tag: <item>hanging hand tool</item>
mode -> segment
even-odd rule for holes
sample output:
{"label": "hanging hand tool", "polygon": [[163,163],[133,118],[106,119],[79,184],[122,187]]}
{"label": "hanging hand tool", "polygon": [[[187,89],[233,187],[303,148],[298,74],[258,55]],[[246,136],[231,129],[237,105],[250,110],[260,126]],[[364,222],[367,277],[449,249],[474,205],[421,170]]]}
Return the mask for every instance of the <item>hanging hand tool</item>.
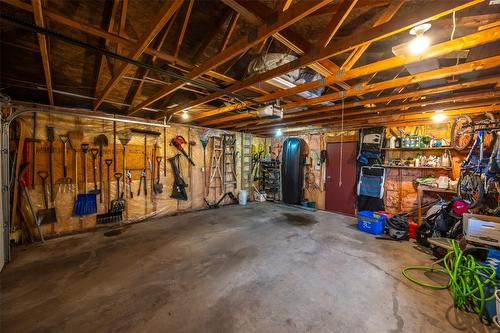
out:
{"label": "hanging hand tool", "polygon": [[170,197],[175,199],[182,200],[187,200],[187,194],[185,188],[187,185],[181,176],[179,166],[180,154],[176,154],[175,156],[168,159],[171,165],[173,173],[174,173],[174,181],[173,186],[172,193]]}
{"label": "hanging hand tool", "polygon": [[124,193],[120,191],[120,180],[123,175],[121,174],[123,173],[115,173],[114,175],[117,184],[116,199],[111,202],[111,212],[123,212],[125,209],[125,200],[123,199]]}
{"label": "hanging hand tool", "polygon": [[94,138],[94,145],[98,146],[99,148],[99,180],[100,186],[99,184],[100,195],[99,195],[101,204],[103,201],[103,182],[102,178],[103,176],[102,172],[103,168],[103,147],[108,146],[108,139],[105,134],[101,134]]}
{"label": "hanging hand tool", "polygon": [[133,198],[132,182],[132,178],[131,171],[129,168],[126,173],[127,183],[129,187],[129,192],[130,198]]}
{"label": "hanging hand tool", "polygon": [[[163,137],[164,135],[163,142],[163,156],[167,157],[167,131],[166,127],[164,127],[163,132]],[[166,178],[167,174],[167,160],[166,157],[163,161],[164,171],[164,175]]]}
{"label": "hanging hand tool", "polygon": [[49,142],[49,174],[50,190],[50,194],[51,202],[54,201],[54,193],[53,186],[54,182],[53,177],[53,143],[55,140],[55,134],[54,127],[52,126],[48,126],[46,127],[47,131],[47,139]]}
{"label": "hanging hand tool", "polygon": [[44,209],[39,209],[37,212],[37,219],[40,221],[40,225],[47,224],[52,224],[57,222],[56,212],[54,207],[49,209],[48,201],[46,185],[46,181],[49,175],[46,171],[38,171],[38,175],[41,179],[42,189],[43,195]]}
{"label": "hanging hand tool", "polygon": [[75,154],[74,172],[75,176],[75,199],[77,198],[78,194],[78,180],[79,182],[78,175],[78,150],[81,146],[83,139],[83,132],[79,130],[74,130],[68,132],[69,143]]}
{"label": "hanging hand tool", "polygon": [[[109,185],[108,188],[108,207],[109,205],[108,212],[101,214],[96,215],[96,224],[103,224],[110,223],[123,220],[122,219],[123,212],[125,208],[125,201],[123,198],[123,192],[120,196],[120,179],[123,175],[120,173],[115,173],[114,176],[116,180],[117,184],[117,192],[116,190],[117,199],[110,202],[109,195]],[[105,160],[107,166],[108,174],[108,185],[110,181],[109,172],[112,161],[110,158]]]}
{"label": "hanging hand tool", "polygon": [[139,182],[139,186],[137,195],[139,196],[141,192],[141,187],[144,182],[144,194],[147,195],[146,178],[146,173],[145,169],[142,169],[141,172],[141,174]]}
{"label": "hanging hand tool", "polygon": [[[130,131],[126,130],[125,130],[118,133],[118,138],[123,148],[122,153],[122,174],[125,175],[126,167],[126,146],[130,141],[132,137]],[[125,187],[126,185],[126,177],[123,177],[123,191],[126,191]]]}
{"label": "hanging hand tool", "polygon": [[[150,171],[151,179],[151,190],[153,193],[157,193],[155,192],[154,183],[155,177],[154,173],[153,166],[151,159],[148,159],[149,171]],[[151,194],[151,201],[153,201],[153,197]]]}
{"label": "hanging hand tool", "polygon": [[[26,183],[23,178],[24,175],[27,170],[27,165],[28,167],[29,163],[25,163],[20,167],[21,173],[20,171],[19,184],[22,190],[30,208],[34,224],[35,224],[38,231],[39,235],[41,241],[44,242],[44,238],[40,228],[40,220],[37,216],[35,212],[34,206],[29,193]],[[26,220],[25,223],[27,223]]]}
{"label": "hanging hand tool", "polygon": [[107,166],[107,206],[109,211],[111,207],[110,204],[110,180],[111,182],[110,175],[110,167],[113,162],[113,160],[111,159],[107,159],[106,158],[105,163]]}
{"label": "hanging hand tool", "polygon": [[92,157],[93,177],[94,189],[90,192],[95,194],[99,194],[102,192],[101,191],[97,186],[97,179],[96,175],[97,171],[97,166],[96,162],[99,151],[99,149],[95,148],[90,149],[90,150]]}
{"label": "hanging hand tool", "polygon": [[157,169],[157,175],[158,175],[156,183],[154,185],[154,189],[155,193],[162,193],[163,191],[163,184],[160,183],[160,165],[162,160],[162,156],[157,156],[156,159],[158,171]]}
{"label": "hanging hand tool", "polygon": [[183,144],[187,144],[188,142],[181,136],[176,136],[175,138],[171,140],[171,145],[172,145],[184,155],[188,160],[192,166],[196,166],[194,162],[187,153],[182,146]]}
{"label": "hanging hand tool", "polygon": [[75,207],[74,211],[75,215],[81,216],[82,215],[95,214],[97,211],[96,193],[87,193],[87,154],[89,150],[89,144],[84,143],[80,145],[83,153],[83,175],[84,181],[83,194],[78,194],[77,199],[75,203]]}
{"label": "hanging hand tool", "polygon": [[57,181],[64,186],[68,186],[71,184],[72,180],[68,175],[67,156],[67,144],[69,140],[68,136],[64,135],[59,135],[60,138],[63,144],[62,168],[63,172],[63,177]]}

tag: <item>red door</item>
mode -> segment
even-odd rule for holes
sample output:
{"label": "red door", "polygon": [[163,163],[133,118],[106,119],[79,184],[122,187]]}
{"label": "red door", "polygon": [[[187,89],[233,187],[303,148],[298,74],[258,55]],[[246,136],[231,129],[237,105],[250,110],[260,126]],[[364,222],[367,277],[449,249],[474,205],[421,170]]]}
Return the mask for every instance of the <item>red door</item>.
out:
{"label": "red door", "polygon": [[[343,142],[342,162],[340,157],[341,143],[327,143],[327,150],[326,177],[326,200],[325,204],[326,210],[353,216],[355,215],[356,185],[356,154],[357,142]],[[340,167],[342,164],[342,171]]]}

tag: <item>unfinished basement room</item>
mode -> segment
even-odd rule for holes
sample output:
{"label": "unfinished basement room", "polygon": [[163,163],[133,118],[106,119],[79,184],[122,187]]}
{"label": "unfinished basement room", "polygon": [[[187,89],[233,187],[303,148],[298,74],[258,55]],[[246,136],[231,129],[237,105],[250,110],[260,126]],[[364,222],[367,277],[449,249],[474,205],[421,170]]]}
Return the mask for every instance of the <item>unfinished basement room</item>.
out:
{"label": "unfinished basement room", "polygon": [[44,332],[293,333],[465,332],[500,333],[500,0],[0,0],[0,135],[0,333]]}

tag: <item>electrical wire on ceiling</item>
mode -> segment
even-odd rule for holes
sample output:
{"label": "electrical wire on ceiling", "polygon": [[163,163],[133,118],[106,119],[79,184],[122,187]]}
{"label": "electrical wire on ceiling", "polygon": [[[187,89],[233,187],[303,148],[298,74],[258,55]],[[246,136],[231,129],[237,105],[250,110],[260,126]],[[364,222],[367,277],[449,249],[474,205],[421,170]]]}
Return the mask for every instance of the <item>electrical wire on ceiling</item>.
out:
{"label": "electrical wire on ceiling", "polygon": [[108,56],[123,62],[127,63],[172,77],[206,90],[211,91],[219,92],[241,101],[246,101],[263,106],[267,104],[260,103],[249,97],[240,94],[234,93],[218,87],[209,85],[202,82],[191,79],[181,74],[179,74],[171,70],[147,64],[124,56],[113,52],[90,44],[42,27],[32,23],[26,22],[4,12],[0,12],[0,19],[7,21],[15,25],[30,31],[52,37],[73,45],[83,48],[91,50],[99,54]]}

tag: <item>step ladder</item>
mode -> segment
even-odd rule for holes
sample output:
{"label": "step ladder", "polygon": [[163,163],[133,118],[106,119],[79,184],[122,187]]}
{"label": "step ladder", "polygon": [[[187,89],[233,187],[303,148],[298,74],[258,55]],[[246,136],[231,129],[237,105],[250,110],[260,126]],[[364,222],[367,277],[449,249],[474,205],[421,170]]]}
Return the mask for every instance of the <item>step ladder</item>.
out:
{"label": "step ladder", "polygon": [[222,151],[223,171],[223,187],[224,193],[231,192],[235,190],[237,186],[236,163],[236,134],[223,134],[222,137],[223,153]]}
{"label": "step ladder", "polygon": [[240,188],[247,191],[250,196],[252,185],[252,162],[253,158],[252,153],[252,145],[253,135],[246,133],[242,133],[241,144],[241,184]]}
{"label": "step ladder", "polygon": [[209,191],[213,190],[216,198],[223,193],[223,181],[221,165],[223,153],[223,141],[221,137],[215,136],[212,139],[212,156],[210,166]]}

